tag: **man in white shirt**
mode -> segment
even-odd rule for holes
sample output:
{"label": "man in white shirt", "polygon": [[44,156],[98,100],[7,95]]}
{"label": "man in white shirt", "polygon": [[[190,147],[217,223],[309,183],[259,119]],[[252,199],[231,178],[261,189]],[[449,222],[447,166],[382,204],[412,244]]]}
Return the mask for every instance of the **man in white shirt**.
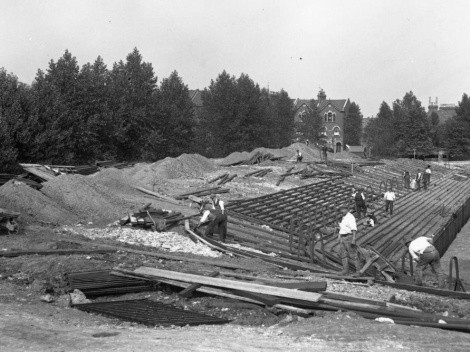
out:
{"label": "man in white shirt", "polygon": [[390,189],[384,194],[385,204],[385,211],[387,215],[390,208],[390,216],[394,215],[393,214],[393,205],[396,198],[395,191],[394,193],[392,188],[388,188]]}
{"label": "man in white shirt", "polygon": [[357,226],[355,217],[350,213],[349,208],[345,203],[340,207],[340,211],[343,216],[341,221],[339,224],[338,238],[340,247],[340,251],[339,251],[342,262],[343,269],[340,274],[343,275],[349,275],[349,266],[348,255],[354,261],[356,270],[356,274],[358,274],[361,268],[361,264],[358,258],[357,248],[356,244],[356,240]]}
{"label": "man in white shirt", "polygon": [[415,239],[406,238],[404,243],[408,245],[408,250],[413,260],[416,264],[415,275],[415,283],[420,286],[423,285],[423,271],[427,265],[430,265],[432,271],[437,277],[440,288],[445,288],[445,275],[440,264],[440,257],[439,253],[432,243],[432,239],[427,237],[422,236]]}

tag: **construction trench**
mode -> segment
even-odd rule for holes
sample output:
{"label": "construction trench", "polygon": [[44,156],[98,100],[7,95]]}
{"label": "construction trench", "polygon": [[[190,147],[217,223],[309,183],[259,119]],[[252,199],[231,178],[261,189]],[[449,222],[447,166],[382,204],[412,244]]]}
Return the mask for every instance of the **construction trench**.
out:
{"label": "construction trench", "polygon": [[[22,234],[21,229],[36,223],[45,224],[61,236],[67,248],[34,248],[34,243],[23,248],[12,246],[1,252],[2,279],[15,278],[8,260],[32,257],[36,258],[55,257],[105,259],[106,265],[85,264],[82,270],[62,269],[58,287],[40,290],[53,303],[63,296],[70,295],[69,305],[83,311],[150,326],[189,326],[203,324],[237,324],[231,311],[269,312],[273,323],[279,323],[287,314],[305,318],[314,317],[322,312],[352,312],[368,320],[390,319],[397,325],[415,326],[470,333],[470,312],[462,308],[470,297],[459,274],[458,260],[466,257],[452,258],[446,289],[438,289],[430,272],[424,286],[413,285],[413,265],[403,240],[408,237],[430,236],[442,257],[470,216],[470,179],[466,170],[441,164],[408,159],[383,160],[330,160],[328,165],[314,157],[309,160],[308,150],[303,150],[306,162],[294,163],[283,156],[257,151],[219,161],[221,166],[209,167],[210,172],[201,171],[197,181],[174,177],[159,181],[134,182],[133,175],[140,175],[136,165],[104,163],[94,168],[81,167],[49,172],[55,166],[25,165],[29,180],[22,183],[19,178],[8,181],[0,189],[1,207],[19,214],[20,232],[2,235],[6,241],[2,247],[6,247]],[[99,231],[90,222],[99,223],[98,212],[87,208],[83,213],[97,215],[85,226],[75,227],[76,218],[66,212],[60,215],[70,223],[60,224],[55,215],[35,214],[32,199],[28,208],[21,207],[19,192],[42,192],[51,200],[66,178],[77,186],[96,181],[88,189],[105,193],[97,184],[100,177],[108,183],[112,179],[129,181],[112,191],[126,193],[129,207],[119,200],[117,224]],[[341,262],[335,229],[341,218],[338,208],[345,203],[355,215],[352,187],[364,189],[368,211],[376,213],[377,225],[369,227],[364,218],[357,219],[358,229],[357,245],[372,254],[368,261],[364,260],[361,277],[340,276]],[[227,244],[219,242],[218,235],[206,237],[193,229],[198,217],[196,201],[214,193],[224,199],[228,218]],[[458,314],[441,314],[397,297],[364,296],[357,289],[379,287],[385,290],[402,290],[422,295],[424,302],[430,297],[457,300]],[[433,165],[430,189],[418,191],[403,188],[403,170],[423,169],[429,164]],[[165,235],[161,243],[183,238],[199,248],[185,254],[179,242],[170,251],[156,245],[157,237]],[[393,216],[386,216],[382,194],[392,186],[397,196]],[[212,297],[225,300],[209,303],[219,308],[191,310],[188,302]],[[173,298],[164,303],[147,294]],[[187,173],[198,171],[191,160]],[[348,290],[334,291],[340,285],[348,285]],[[61,209],[73,210],[74,205],[69,203]],[[178,192],[168,192],[171,183]],[[255,197],[255,187],[264,191]],[[144,237],[155,236],[152,244]],[[110,260],[115,254],[120,260]],[[175,165],[168,168],[175,172]]]}

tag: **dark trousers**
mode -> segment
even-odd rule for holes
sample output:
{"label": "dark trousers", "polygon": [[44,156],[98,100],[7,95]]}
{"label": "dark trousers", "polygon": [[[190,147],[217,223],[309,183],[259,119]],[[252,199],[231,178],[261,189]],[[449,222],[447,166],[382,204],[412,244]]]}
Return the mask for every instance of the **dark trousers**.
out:
{"label": "dark trousers", "polygon": [[393,215],[393,203],[395,202],[388,200],[386,200],[385,203],[385,210],[387,213],[390,208],[390,215]]}
{"label": "dark trousers", "polygon": [[424,189],[427,190],[427,188],[430,183],[430,177],[427,177],[429,176],[425,174],[423,181]]}
{"label": "dark trousers", "polygon": [[421,180],[416,180],[417,190],[420,191],[421,187]]}
{"label": "dark trousers", "polygon": [[355,205],[356,214],[358,219],[361,218],[361,213],[363,213],[365,217],[366,216],[367,208],[365,202],[356,202]]}
{"label": "dark trousers", "polygon": [[214,220],[209,223],[204,234],[206,236],[213,235],[214,233],[215,228],[218,227],[218,231],[220,238],[221,241],[224,242],[226,241],[227,229],[227,215],[225,214],[217,214]]}
{"label": "dark trousers", "polygon": [[416,268],[415,273],[415,282],[418,286],[423,284],[423,271],[428,265],[431,267],[431,271],[437,276],[439,287],[444,288],[446,275],[444,273],[440,263],[440,256],[436,248],[430,245],[419,257]]}

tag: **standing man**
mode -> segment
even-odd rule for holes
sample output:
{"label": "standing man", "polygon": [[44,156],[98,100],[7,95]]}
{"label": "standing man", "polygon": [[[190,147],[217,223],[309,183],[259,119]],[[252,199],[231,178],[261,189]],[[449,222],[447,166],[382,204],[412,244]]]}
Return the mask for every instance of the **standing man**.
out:
{"label": "standing man", "polygon": [[421,183],[421,181],[423,177],[420,169],[418,169],[417,172],[416,179],[417,191],[420,191]]}
{"label": "standing man", "polygon": [[440,257],[439,253],[432,243],[432,239],[427,237],[422,236],[415,239],[405,238],[405,244],[409,246],[408,250],[412,257],[412,259],[417,265],[415,271],[415,283],[421,287],[423,284],[423,271],[427,265],[430,265],[432,271],[437,277],[440,288],[445,288],[445,276],[440,263]]}
{"label": "standing man", "polygon": [[342,262],[343,269],[340,274],[343,275],[349,275],[349,266],[348,255],[354,261],[356,270],[356,274],[358,274],[361,268],[361,264],[358,258],[357,248],[356,243],[356,239],[357,227],[355,217],[350,213],[349,208],[345,203],[339,208],[342,215],[341,223],[340,221],[339,225],[339,229],[338,238],[340,247],[340,251],[339,251]]}
{"label": "standing man", "polygon": [[410,175],[409,171],[405,171],[403,176],[404,182],[404,188],[409,189],[410,187]]}
{"label": "standing man", "polygon": [[366,216],[367,208],[365,201],[365,197],[362,188],[359,188],[355,193],[353,187],[353,196],[355,203],[356,216],[360,219],[362,218],[361,213],[364,213],[364,216]]}
{"label": "standing man", "polygon": [[207,224],[207,227],[204,233],[204,237],[205,236],[213,235],[216,227],[217,227],[221,242],[226,243],[227,227],[227,215],[223,213],[220,209],[212,209],[210,205],[206,204],[206,205],[202,206],[200,211],[202,215],[198,225],[197,224],[196,229],[203,225]]}
{"label": "standing man", "polygon": [[299,149],[297,149],[297,162],[302,162],[303,157]]}
{"label": "standing man", "polygon": [[423,178],[424,184],[424,188],[426,191],[429,184],[430,186],[431,170],[430,166],[429,164],[425,170],[424,175],[424,180]]}
{"label": "standing man", "polygon": [[393,205],[396,198],[395,192],[392,191],[394,190],[390,187],[388,191],[384,194],[385,204],[385,209],[386,215],[388,212],[390,208],[390,216],[394,215],[393,214]]}

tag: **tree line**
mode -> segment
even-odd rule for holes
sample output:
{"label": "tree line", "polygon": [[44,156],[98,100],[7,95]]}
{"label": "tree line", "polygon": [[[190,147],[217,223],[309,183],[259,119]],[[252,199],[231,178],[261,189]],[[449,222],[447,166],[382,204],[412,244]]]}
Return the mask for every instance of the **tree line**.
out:
{"label": "tree line", "polygon": [[364,129],[364,141],[371,149],[373,155],[389,157],[418,155],[422,156],[435,155],[437,150],[444,150],[449,157],[454,160],[470,158],[470,101],[467,94],[463,94],[462,99],[458,104],[454,117],[447,119],[444,123],[440,123],[438,114],[433,111],[429,116],[420,102],[412,92],[407,92],[403,98],[395,100],[391,107],[386,102],[382,102],[376,118],[371,119]]}
{"label": "tree line", "polygon": [[14,172],[18,162],[72,165],[91,163],[98,160],[135,161],[152,162],[168,156],[177,156],[183,153],[200,153],[208,157],[221,157],[237,150],[248,150],[261,146],[277,148],[289,145],[292,141],[294,122],[293,102],[284,90],[274,95],[254,82],[248,75],[242,74],[238,79],[223,71],[202,93],[204,109],[197,112],[190,98],[188,88],[176,71],[158,83],[152,65],[144,61],[139,51],[135,48],[127,57],[108,68],[101,57],[80,67],[75,57],[67,50],[57,61],[51,60],[46,71],[39,70],[32,84],[28,85],[18,81],[17,77],[0,67],[0,172]]}

